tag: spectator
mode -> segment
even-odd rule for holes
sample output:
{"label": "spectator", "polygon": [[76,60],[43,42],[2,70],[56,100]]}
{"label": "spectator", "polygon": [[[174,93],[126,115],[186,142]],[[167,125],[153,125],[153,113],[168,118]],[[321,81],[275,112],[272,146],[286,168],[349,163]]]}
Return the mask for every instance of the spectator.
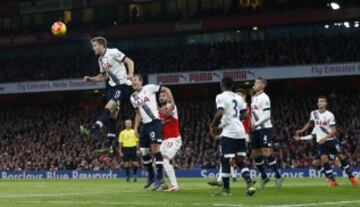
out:
{"label": "spectator", "polygon": [[[293,65],[316,64],[332,63],[356,61],[360,61],[360,51],[357,45],[360,45],[360,37],[359,33],[353,33],[345,36],[341,35],[333,36],[317,36],[301,38],[280,39],[268,40],[256,40],[248,42],[223,42],[204,44],[190,44],[173,47],[165,47],[146,49],[135,49],[123,52],[133,59],[136,65],[136,72],[144,74],[152,73],[206,70],[252,67],[260,67]],[[13,59],[0,61],[0,67],[3,71],[0,74],[0,82],[22,81],[33,80],[48,80],[70,78],[80,78],[91,73],[98,72],[98,65],[95,57],[92,55],[74,56],[40,57],[24,57]]]}

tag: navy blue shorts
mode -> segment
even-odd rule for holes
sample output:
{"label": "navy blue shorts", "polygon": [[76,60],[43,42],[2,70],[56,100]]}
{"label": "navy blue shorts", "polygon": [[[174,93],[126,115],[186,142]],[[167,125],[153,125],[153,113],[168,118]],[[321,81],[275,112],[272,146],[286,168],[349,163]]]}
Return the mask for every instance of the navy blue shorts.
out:
{"label": "navy blue shorts", "polygon": [[[335,160],[336,162],[336,155],[332,154],[329,154],[328,156],[330,161],[334,162]],[[314,157],[315,160],[320,160],[321,158],[320,153],[321,152],[317,151]]]}
{"label": "navy blue shorts", "polygon": [[122,150],[124,156],[123,159],[124,162],[134,161],[138,161],[139,159],[137,155],[137,148],[135,147],[123,147]]}
{"label": "navy blue shorts", "polygon": [[321,155],[335,156],[341,153],[341,148],[336,139],[332,139],[334,140],[329,140],[327,141],[323,144],[319,144],[318,147],[318,153],[321,157]]}
{"label": "navy blue shorts", "polygon": [[221,147],[221,154],[226,158],[231,158],[237,156],[246,156],[247,152],[247,147],[246,140],[244,139],[234,139],[226,137],[221,137],[220,143]]}
{"label": "navy blue shorts", "polygon": [[107,92],[107,101],[113,100],[116,102],[121,102],[125,100],[129,100],[130,96],[132,92],[132,90],[131,86],[124,84],[120,85],[118,85],[113,87],[108,85],[107,86],[106,90],[107,88],[106,94]]}
{"label": "navy blue shorts", "polygon": [[162,122],[159,120],[153,120],[153,121],[149,123],[143,124],[142,129],[140,133],[140,147],[143,148],[149,148],[151,144],[161,144],[162,140]]}
{"label": "navy blue shorts", "polygon": [[251,138],[250,140],[251,144],[251,148],[254,149],[268,148],[272,147],[272,128],[266,128],[264,129],[256,130],[251,133]]}

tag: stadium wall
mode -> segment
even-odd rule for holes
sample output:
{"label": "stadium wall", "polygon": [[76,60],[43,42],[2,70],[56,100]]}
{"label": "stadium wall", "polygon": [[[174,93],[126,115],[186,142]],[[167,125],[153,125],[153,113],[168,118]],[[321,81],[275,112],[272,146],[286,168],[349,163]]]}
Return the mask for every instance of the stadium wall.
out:
{"label": "stadium wall", "polygon": [[[66,170],[68,171],[0,171],[0,178],[3,179],[112,179],[125,177],[125,171],[121,170],[117,170],[95,171],[91,170],[87,171],[72,171]],[[310,168],[282,168],[282,173],[285,178],[315,178],[322,177],[322,174],[318,171],[314,169]],[[180,170],[176,170],[176,174],[178,177],[197,178],[215,178],[218,174],[218,169],[208,169],[192,168],[194,169]],[[339,177],[345,177],[346,175],[340,168],[336,168],[334,172]],[[261,176],[256,170],[252,169],[250,171],[252,177],[256,177]],[[360,168],[354,168],[354,174],[360,177]],[[145,177],[145,172],[141,170],[140,175]],[[273,176],[272,172],[268,171],[268,176]]]}

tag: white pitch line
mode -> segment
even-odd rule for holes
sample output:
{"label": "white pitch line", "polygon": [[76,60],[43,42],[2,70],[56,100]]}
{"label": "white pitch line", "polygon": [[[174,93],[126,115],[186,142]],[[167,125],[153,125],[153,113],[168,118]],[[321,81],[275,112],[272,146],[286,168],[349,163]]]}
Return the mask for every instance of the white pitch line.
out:
{"label": "white pitch line", "polygon": [[[113,202],[99,201],[74,201],[70,200],[66,201],[62,200],[53,200],[51,201],[15,201],[16,203],[33,204],[58,204],[71,205],[69,204],[83,205],[87,206],[91,204],[94,204],[106,206],[113,206],[113,205],[117,206],[121,205],[122,206],[136,205],[145,206],[167,206],[170,204],[166,202],[143,202],[139,201],[133,202],[125,202],[117,201]],[[186,204],[182,203],[172,203],[171,205],[179,206],[183,206]],[[205,207],[205,204],[201,205]]]}
{"label": "white pitch line", "polygon": [[10,194],[8,195],[4,194],[0,194],[0,198],[14,198],[31,197],[51,197],[64,196],[81,195],[97,194],[99,192],[91,192],[83,193],[79,193],[73,192],[75,193],[59,193],[37,194]]}
{"label": "white pitch line", "polygon": [[[88,201],[74,201],[54,200],[52,201],[16,201],[16,203],[39,204],[70,204],[83,205],[96,204],[108,206],[111,205],[118,205],[116,206],[122,205],[126,206],[131,205],[139,205],[144,206],[142,205],[151,206],[161,206],[163,205],[168,207],[169,203],[163,202],[138,202],[140,201],[134,202],[111,202],[101,201],[103,202],[95,201],[96,202]],[[274,205],[257,205],[257,207],[305,207],[322,206],[326,206],[344,204],[353,204],[360,203],[360,200],[355,200],[351,201],[346,201],[323,202],[315,203],[292,204]],[[248,205],[236,204],[214,203],[194,203],[190,204],[184,203],[180,203],[176,202],[178,203],[173,203],[170,205],[179,206],[203,206],[226,207],[252,207]]]}

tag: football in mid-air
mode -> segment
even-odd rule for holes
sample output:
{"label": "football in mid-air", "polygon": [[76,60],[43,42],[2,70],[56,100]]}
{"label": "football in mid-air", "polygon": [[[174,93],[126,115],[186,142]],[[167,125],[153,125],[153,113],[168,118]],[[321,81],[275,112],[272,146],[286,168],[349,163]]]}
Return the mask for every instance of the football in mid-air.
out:
{"label": "football in mid-air", "polygon": [[65,35],[65,34],[67,30],[66,26],[63,22],[59,21],[57,21],[53,23],[51,29],[53,35],[56,36],[61,36]]}

